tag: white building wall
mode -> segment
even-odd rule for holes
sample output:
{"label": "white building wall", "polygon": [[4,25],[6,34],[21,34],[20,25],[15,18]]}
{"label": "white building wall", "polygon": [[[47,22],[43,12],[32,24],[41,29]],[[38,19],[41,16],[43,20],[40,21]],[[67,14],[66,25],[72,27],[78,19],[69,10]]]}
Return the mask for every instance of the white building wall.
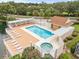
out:
{"label": "white building wall", "polygon": [[64,39],[72,34],[74,30],[74,27],[65,27],[61,28],[55,31],[55,34],[62,38],[64,41]]}

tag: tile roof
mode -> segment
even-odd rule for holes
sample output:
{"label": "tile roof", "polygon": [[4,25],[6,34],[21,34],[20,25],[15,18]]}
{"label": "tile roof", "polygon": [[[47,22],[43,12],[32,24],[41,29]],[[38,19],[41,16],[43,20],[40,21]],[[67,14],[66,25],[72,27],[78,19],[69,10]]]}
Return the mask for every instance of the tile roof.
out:
{"label": "tile roof", "polygon": [[53,17],[52,18],[52,24],[58,25],[61,26],[68,24],[66,22],[69,20],[67,18],[59,16],[55,16]]}

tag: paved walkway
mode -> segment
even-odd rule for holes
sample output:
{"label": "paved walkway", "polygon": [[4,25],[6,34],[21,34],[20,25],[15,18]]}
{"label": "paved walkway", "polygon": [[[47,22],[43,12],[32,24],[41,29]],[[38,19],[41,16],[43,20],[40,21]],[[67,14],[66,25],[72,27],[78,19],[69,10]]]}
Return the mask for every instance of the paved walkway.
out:
{"label": "paved walkway", "polygon": [[70,20],[75,23],[79,23],[79,21],[77,20]]}

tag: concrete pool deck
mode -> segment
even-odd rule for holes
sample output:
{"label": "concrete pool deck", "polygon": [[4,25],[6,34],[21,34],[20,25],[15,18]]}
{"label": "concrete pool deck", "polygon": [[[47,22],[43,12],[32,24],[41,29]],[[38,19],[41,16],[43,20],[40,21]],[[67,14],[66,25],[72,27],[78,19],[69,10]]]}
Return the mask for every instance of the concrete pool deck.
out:
{"label": "concrete pool deck", "polygon": [[[23,30],[23,28],[28,27],[28,26],[32,26],[37,24],[26,24],[26,25],[18,26],[11,29],[6,29],[7,34],[8,33],[9,36],[10,36],[11,38],[9,38],[4,41],[7,49],[7,47],[11,55],[15,55],[21,52],[18,51],[17,48],[13,45],[12,40],[16,40],[16,42],[18,42],[18,44],[20,44],[20,45],[23,49],[32,45],[31,44],[37,45],[36,43],[37,43],[41,41],[44,43],[45,41],[47,42],[50,41],[49,39],[52,39],[53,36],[49,38],[49,37],[47,41],[45,39],[43,39],[37,36],[37,38],[34,35],[31,35],[32,33],[29,33],[27,31]],[[44,29],[46,29],[45,27]],[[41,42],[40,44],[42,44]],[[51,31],[51,30],[48,30]],[[39,26],[39,25],[38,25]],[[41,26],[40,26],[41,27]],[[39,44],[38,44],[39,45]]]}
{"label": "concrete pool deck", "polygon": [[[28,26],[29,25],[24,25],[22,26],[16,27],[10,30],[7,30],[8,34],[10,35],[12,39],[9,39],[5,41],[6,45],[6,46],[10,51],[11,49],[11,54],[14,55],[20,52],[17,52],[16,48],[13,47],[15,46],[11,44],[13,43],[8,43],[12,41],[12,40],[16,40],[20,45],[23,49],[31,45],[32,44],[33,44],[39,41],[39,40],[28,33],[27,34],[24,30],[20,29],[20,28],[24,26]],[[15,32],[15,33],[12,32],[16,31]],[[28,24],[30,25],[32,24]]]}
{"label": "concrete pool deck", "polygon": [[[42,43],[48,42],[48,43],[51,43],[54,48],[49,52],[54,57],[57,49],[57,56],[59,56],[63,52],[63,46],[64,46],[64,43],[63,41],[62,38],[59,37],[60,34],[61,34],[62,31],[61,28],[55,31],[52,30],[50,30],[41,26],[40,27],[45,29],[55,34],[55,35],[52,35],[50,38],[48,38],[48,40],[44,40],[45,39],[39,38],[38,36],[36,37],[36,35],[34,36],[33,33],[30,33],[28,31],[24,30],[25,29],[25,27],[31,26],[31,25],[36,25],[36,24],[25,24],[26,25],[16,26],[16,27],[10,29],[10,28],[7,28],[6,31],[10,38],[4,40],[5,45],[11,56],[13,56],[19,53],[22,53],[23,49],[25,49],[26,47],[29,47],[29,46],[34,45],[37,49],[39,49],[39,51],[41,51],[42,53],[45,53],[43,51],[42,52],[40,46]],[[67,33],[65,33],[67,35],[68,32],[69,32],[70,30],[72,30],[71,32],[73,31],[73,28],[71,27],[64,28],[68,30],[67,28],[71,28],[71,29],[69,29],[69,31],[67,31]],[[59,35],[56,34],[58,33]],[[18,47],[15,47],[18,46]],[[66,31],[66,30],[65,30]],[[57,32],[58,31],[58,32]],[[63,32],[64,33],[64,32]],[[32,35],[31,34],[32,34]],[[49,40],[50,39],[50,40]]]}

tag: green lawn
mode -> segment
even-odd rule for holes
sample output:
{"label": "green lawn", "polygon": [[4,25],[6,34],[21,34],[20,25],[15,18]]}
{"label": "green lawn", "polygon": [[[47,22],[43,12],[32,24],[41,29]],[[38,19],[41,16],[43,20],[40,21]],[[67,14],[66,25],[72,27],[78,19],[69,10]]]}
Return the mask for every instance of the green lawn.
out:
{"label": "green lawn", "polygon": [[79,43],[79,35],[69,43],[67,45],[68,48],[72,48],[78,41]]}
{"label": "green lawn", "polygon": [[[34,16],[30,16],[20,15],[8,15],[8,17],[17,18],[32,18]],[[49,17],[43,17],[41,18],[50,19],[50,17]],[[40,16],[36,16],[39,17],[40,19]]]}
{"label": "green lawn", "polygon": [[[75,39],[71,40],[71,42],[67,44],[67,46],[71,50],[72,47],[74,47],[77,44],[77,42],[79,42],[79,35]],[[73,57],[71,53],[67,53],[65,54],[63,59],[67,58],[66,59],[76,59],[74,56]],[[66,57],[65,56],[66,55]],[[66,54],[67,54],[67,55]]]}
{"label": "green lawn", "polygon": [[[71,50],[71,48],[75,46],[79,41],[79,34],[78,32],[78,36],[73,38],[70,42],[66,42],[67,47]],[[66,53],[64,54],[63,55],[63,59],[75,59],[77,58],[73,57],[71,53]],[[71,25],[75,27],[75,31],[79,31],[79,24],[72,24],[74,25]]]}
{"label": "green lawn", "polygon": [[67,53],[67,52],[63,54],[62,54],[59,59],[75,59],[71,53]]}
{"label": "green lawn", "polygon": [[8,15],[8,17],[19,18],[31,18],[33,16],[29,16],[19,15]]}
{"label": "green lawn", "polygon": [[79,24],[73,24],[73,26],[74,26],[76,31],[79,31]]}
{"label": "green lawn", "polygon": [[[71,41],[71,42],[67,44],[67,47],[70,48],[74,46],[78,41],[79,43],[79,33],[77,37],[76,37],[72,40]],[[79,24],[74,24],[73,26],[75,27],[75,31],[79,31]]]}

